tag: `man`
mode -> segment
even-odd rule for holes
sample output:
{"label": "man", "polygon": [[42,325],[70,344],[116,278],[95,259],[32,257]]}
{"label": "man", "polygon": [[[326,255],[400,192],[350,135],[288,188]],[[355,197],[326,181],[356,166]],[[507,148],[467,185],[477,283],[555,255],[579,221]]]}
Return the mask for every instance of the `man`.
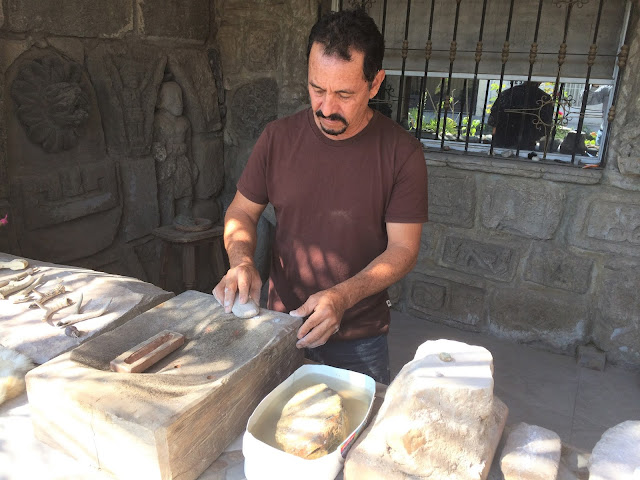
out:
{"label": "man", "polygon": [[[493,126],[493,146],[498,147],[529,150],[535,149],[537,141],[551,132],[553,113],[553,104],[550,96],[539,87],[540,82],[526,82],[502,91],[492,106],[488,124]],[[522,136],[519,142],[519,136],[522,128]]]}
{"label": "man", "polygon": [[236,293],[241,303],[259,299],[261,282],[253,261],[256,239],[256,225],[268,201],[273,204],[277,219],[270,271],[268,308],[306,318],[298,333],[297,348],[306,348],[307,357],[319,362],[368,374],[379,382],[390,383],[386,337],[390,318],[386,288],[400,279],[414,267],[419,249],[422,225],[427,219],[427,173],[421,144],[394,122],[368,107],[368,101],[376,95],[385,76],[382,66],[384,40],[373,20],[361,10],[331,13],[313,26],[308,43],[308,84],[311,108],[268,124],[258,140],[238,184],[238,191],[226,214],[224,237],[231,268],[212,292],[230,312]]}
{"label": "man", "polygon": [[602,104],[602,118],[600,126],[596,136],[595,145],[600,146],[605,127],[608,120],[609,103],[609,99],[612,89],[612,85],[601,85],[593,84],[588,92],[587,105]]}

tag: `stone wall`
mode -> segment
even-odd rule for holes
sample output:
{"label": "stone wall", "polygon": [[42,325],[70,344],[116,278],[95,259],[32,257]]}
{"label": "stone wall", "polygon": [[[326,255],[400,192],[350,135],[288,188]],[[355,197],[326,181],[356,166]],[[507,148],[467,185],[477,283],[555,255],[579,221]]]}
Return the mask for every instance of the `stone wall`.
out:
{"label": "stone wall", "polygon": [[425,225],[419,262],[414,271],[392,290],[398,308],[420,318],[439,321],[466,329],[491,332],[499,336],[573,355],[577,345],[592,343],[606,352],[608,360],[620,364],[640,366],[640,298],[637,292],[640,284],[640,134],[635,126],[640,121],[639,68],[640,31],[637,16],[631,21],[629,62],[624,71],[604,171],[429,151],[425,152],[429,173],[430,221]]}
{"label": "stone wall", "polygon": [[[263,0],[255,3],[236,0],[191,0],[187,1],[123,0],[54,2],[35,0],[7,0],[0,3],[0,218],[8,212],[10,224],[0,230],[0,250],[41,260],[85,266],[158,282],[159,246],[151,233],[156,226],[170,223],[175,215],[186,212],[217,222],[233,194],[237,180],[254,143],[267,122],[301,108],[307,102],[305,41],[318,12],[317,0]],[[268,236],[271,226],[264,220],[260,228]],[[213,280],[208,277],[200,287],[210,288]],[[180,263],[170,264],[170,271],[179,271]]]}

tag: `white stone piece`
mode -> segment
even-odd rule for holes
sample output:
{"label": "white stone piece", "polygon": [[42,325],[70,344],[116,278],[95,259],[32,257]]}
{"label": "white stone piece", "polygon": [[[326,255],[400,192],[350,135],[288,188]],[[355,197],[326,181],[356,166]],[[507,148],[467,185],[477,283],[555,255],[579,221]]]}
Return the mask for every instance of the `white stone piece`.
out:
{"label": "white stone piece", "polygon": [[595,446],[592,452],[589,469],[589,480],[638,480],[640,469],[640,421],[625,421],[605,431],[601,438]]}
{"label": "white stone piece", "polygon": [[552,431],[535,425],[530,425],[522,422],[515,426],[509,435],[502,451],[501,467],[505,480],[556,480],[558,475],[562,444],[559,435]]}
{"label": "white stone piece", "polygon": [[25,391],[25,376],[27,372],[35,367],[29,358],[22,354],[13,350],[0,345],[0,404],[17,396]]}
{"label": "white stone piece", "polygon": [[246,319],[251,318],[259,314],[260,309],[256,302],[251,298],[244,304],[239,303],[239,295],[236,295],[232,308],[232,312],[235,316],[239,318]]}
{"label": "white stone piece", "polygon": [[406,364],[387,390],[384,402],[372,425],[352,449],[346,459],[344,474],[345,480],[419,479],[442,480],[478,480],[487,478],[490,465],[506,419],[507,409],[503,403],[493,397],[492,356],[485,348],[448,340],[427,341],[418,348],[414,360]]}

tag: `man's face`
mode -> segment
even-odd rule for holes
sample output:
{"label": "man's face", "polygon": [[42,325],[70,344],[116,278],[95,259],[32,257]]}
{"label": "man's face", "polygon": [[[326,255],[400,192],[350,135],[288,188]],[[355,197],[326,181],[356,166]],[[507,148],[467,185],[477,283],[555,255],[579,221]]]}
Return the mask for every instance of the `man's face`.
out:
{"label": "man's face", "polygon": [[324,54],[324,47],[318,43],[314,43],[310,52],[308,66],[308,83],[311,105],[315,115],[315,122],[324,134],[331,139],[340,140],[352,137],[363,129],[371,118],[372,113],[368,106],[369,99],[375,96],[384,77],[384,70],[379,71],[371,85],[366,80],[363,73],[364,53],[356,50],[351,50],[351,61],[346,61],[334,55],[328,56]]}

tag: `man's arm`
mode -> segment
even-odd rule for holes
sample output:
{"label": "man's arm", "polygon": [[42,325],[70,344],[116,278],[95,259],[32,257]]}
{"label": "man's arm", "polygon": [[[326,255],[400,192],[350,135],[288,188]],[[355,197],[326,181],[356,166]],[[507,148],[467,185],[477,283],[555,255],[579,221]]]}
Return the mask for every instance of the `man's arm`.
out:
{"label": "man's arm", "polygon": [[310,296],[302,306],[292,312],[291,315],[303,317],[310,315],[298,331],[297,348],[313,348],[324,344],[330,336],[337,332],[344,312],[361,300],[385,289],[403,277],[415,266],[420,246],[422,224],[386,223],[388,241],[386,249],[359,273],[345,281],[333,287]]}
{"label": "man's arm", "polygon": [[229,258],[230,268],[226,275],[221,280],[212,292],[218,301],[222,300],[226,313],[230,312],[237,292],[239,296],[240,303],[246,303],[249,296],[258,304],[260,298],[261,280],[253,260],[257,239],[256,229],[258,221],[266,205],[254,203],[241,194],[237,192],[225,215],[224,243]]}

